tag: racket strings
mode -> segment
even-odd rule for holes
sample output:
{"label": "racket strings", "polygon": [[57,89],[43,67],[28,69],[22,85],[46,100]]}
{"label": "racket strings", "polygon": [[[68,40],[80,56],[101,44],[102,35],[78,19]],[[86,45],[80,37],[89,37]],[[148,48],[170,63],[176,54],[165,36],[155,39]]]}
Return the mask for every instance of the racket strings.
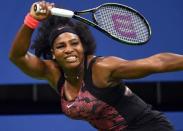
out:
{"label": "racket strings", "polygon": [[126,42],[139,43],[147,41],[149,38],[149,30],[146,23],[145,22],[140,16],[128,9],[115,6],[105,6],[100,8],[95,12],[94,16],[98,24],[98,25],[111,34],[115,37],[121,40],[125,40]]}

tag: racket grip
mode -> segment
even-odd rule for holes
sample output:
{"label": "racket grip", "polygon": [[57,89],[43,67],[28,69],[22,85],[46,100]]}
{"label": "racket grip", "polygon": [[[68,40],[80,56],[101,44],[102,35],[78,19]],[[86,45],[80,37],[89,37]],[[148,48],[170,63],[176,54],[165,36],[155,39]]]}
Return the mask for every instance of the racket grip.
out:
{"label": "racket grip", "polygon": [[52,15],[64,17],[71,18],[74,16],[74,12],[69,10],[57,8],[53,8],[50,10]]}
{"label": "racket grip", "polygon": [[[74,12],[69,10],[58,8],[53,7],[50,11],[52,15],[64,17],[71,18],[74,16]],[[34,11],[37,13],[44,13],[44,11],[39,4],[35,4],[34,7]]]}

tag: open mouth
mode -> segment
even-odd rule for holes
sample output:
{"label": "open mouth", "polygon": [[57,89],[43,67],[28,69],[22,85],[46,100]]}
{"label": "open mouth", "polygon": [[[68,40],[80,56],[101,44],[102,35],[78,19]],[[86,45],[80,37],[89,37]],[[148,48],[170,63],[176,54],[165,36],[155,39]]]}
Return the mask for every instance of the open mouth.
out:
{"label": "open mouth", "polygon": [[66,62],[72,63],[77,61],[78,58],[75,56],[68,56],[66,57],[65,58]]}

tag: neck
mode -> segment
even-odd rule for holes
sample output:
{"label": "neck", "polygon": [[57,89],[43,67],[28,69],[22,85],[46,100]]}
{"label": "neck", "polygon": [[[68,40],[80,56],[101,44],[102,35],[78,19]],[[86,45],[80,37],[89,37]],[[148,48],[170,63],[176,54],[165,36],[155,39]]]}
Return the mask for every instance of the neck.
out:
{"label": "neck", "polygon": [[72,82],[76,82],[82,80],[84,75],[84,65],[83,64],[77,68],[73,69],[68,69],[66,70],[65,68],[64,72],[64,76],[66,80]]}

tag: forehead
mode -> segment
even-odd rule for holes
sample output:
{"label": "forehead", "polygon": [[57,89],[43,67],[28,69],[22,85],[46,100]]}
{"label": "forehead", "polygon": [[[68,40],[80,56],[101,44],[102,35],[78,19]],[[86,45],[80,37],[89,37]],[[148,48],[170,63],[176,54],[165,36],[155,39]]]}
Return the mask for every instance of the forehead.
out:
{"label": "forehead", "polygon": [[65,41],[75,39],[79,39],[78,35],[68,32],[63,33],[61,34],[56,37],[55,42],[59,40],[60,41]]}

